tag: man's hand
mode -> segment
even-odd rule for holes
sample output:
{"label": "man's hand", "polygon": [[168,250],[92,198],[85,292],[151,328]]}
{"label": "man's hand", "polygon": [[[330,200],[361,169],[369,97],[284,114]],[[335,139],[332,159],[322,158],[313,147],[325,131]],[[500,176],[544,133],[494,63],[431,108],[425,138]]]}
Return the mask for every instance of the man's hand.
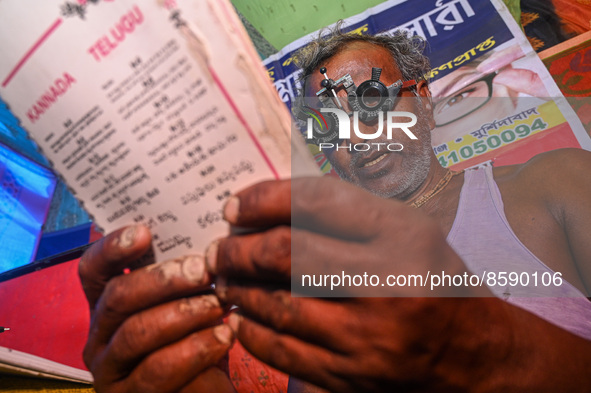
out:
{"label": "man's hand", "polygon": [[[225,209],[226,219],[235,227],[258,228],[260,232],[235,235],[214,243],[207,252],[207,262],[211,272],[219,275],[216,290],[221,299],[239,306],[242,316],[231,315],[230,323],[244,347],[262,360],[290,374],[334,392],[416,391],[511,391],[523,388],[546,389],[550,386],[562,386],[580,371],[559,361],[555,351],[557,345],[567,348],[581,348],[581,340],[527,313],[490,296],[488,292],[476,292],[482,298],[410,297],[328,299],[292,297],[289,288],[292,263],[310,269],[310,274],[321,274],[323,270],[353,272],[361,270],[378,275],[446,270],[449,274],[461,274],[465,269],[463,263],[448,245],[437,224],[419,212],[395,201],[381,199],[345,183],[319,178],[262,183],[245,190],[229,201]],[[400,289],[393,288],[389,295],[403,294]],[[573,350],[572,355],[580,360],[585,358]]]}
{"label": "man's hand", "polygon": [[[147,228],[138,226],[121,229],[102,239],[90,248],[81,259],[79,269],[82,285],[90,305],[91,323],[88,341],[84,350],[84,361],[93,375],[96,392],[120,393],[129,392],[235,392],[225,372],[219,367],[234,338],[229,326],[219,323],[226,312],[210,289],[211,277],[206,271],[203,257],[191,256],[142,267],[140,257],[149,250],[151,238]],[[130,269],[129,274],[123,274],[124,269]]]}

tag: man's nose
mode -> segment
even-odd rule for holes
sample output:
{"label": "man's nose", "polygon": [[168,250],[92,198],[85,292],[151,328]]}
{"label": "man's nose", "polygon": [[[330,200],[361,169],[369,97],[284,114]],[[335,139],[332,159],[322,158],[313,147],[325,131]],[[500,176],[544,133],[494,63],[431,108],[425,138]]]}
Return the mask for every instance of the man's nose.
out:
{"label": "man's nose", "polygon": [[[379,119],[376,118],[374,121],[364,122],[360,120],[357,121],[357,128],[360,134],[367,135],[371,135],[375,134],[379,127]],[[350,121],[350,143],[353,144],[362,143],[366,143],[375,138],[370,138],[366,136],[361,137],[357,135],[354,129],[355,125],[353,116],[351,116]]]}

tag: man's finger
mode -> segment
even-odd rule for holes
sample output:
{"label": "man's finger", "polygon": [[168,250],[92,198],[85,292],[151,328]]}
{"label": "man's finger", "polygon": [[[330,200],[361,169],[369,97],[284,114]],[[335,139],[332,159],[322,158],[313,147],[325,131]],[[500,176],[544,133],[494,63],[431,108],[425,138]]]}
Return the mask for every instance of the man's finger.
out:
{"label": "man's finger", "polygon": [[[175,343],[162,348],[146,357],[127,378],[116,384],[116,388],[108,391],[115,390],[125,392],[160,393],[170,393],[177,392],[191,382],[203,371],[217,364],[227,352],[231,346],[234,339],[233,333],[228,325],[223,324],[194,333]],[[98,375],[102,374],[104,370],[95,370],[93,374]],[[113,379],[110,383],[116,383]]]}
{"label": "man's finger", "polygon": [[291,228],[287,226],[280,226],[266,231],[219,239],[209,246],[206,253],[207,266],[210,273],[223,275],[230,278],[235,277],[246,279],[268,280],[276,282],[277,284],[289,282],[291,267]]}
{"label": "man's finger", "polygon": [[345,305],[337,300],[333,301],[315,298],[292,297],[288,290],[275,290],[261,287],[230,285],[226,291],[227,301],[238,306],[240,313],[281,334],[287,334],[309,343],[317,344],[336,353],[345,354],[357,345],[357,338],[353,336],[346,340],[336,334],[336,330],[352,332],[358,329],[359,320],[347,320],[341,317],[349,312]]}
{"label": "man's finger", "polygon": [[226,311],[221,307],[216,295],[203,295],[194,297],[181,299],[157,306],[133,315],[127,319],[116,332],[107,346],[104,361],[110,375],[118,375],[122,378],[129,374],[142,358],[162,347],[177,341],[191,333],[218,324]]}
{"label": "man's finger", "polygon": [[229,199],[224,208],[224,217],[230,224],[241,227],[267,227],[284,224],[289,224],[290,220],[290,211],[291,181],[287,180],[280,181],[270,181],[262,182],[247,188]]}
{"label": "man's finger", "polygon": [[103,291],[106,284],[112,277],[122,274],[124,268],[137,268],[138,261],[141,261],[140,257],[146,253],[149,249],[151,241],[151,236],[149,231],[145,226],[132,226],[120,229],[99,240],[88,249],[80,259],[79,268],[79,273],[84,291],[88,300],[91,311],[95,306],[97,301]]}
{"label": "man's finger", "polygon": [[[347,239],[365,239],[376,235],[381,230],[384,220],[405,220],[418,213],[398,202],[377,197],[353,185],[332,178],[298,178],[290,181],[268,182],[260,183],[238,193],[225,207],[225,216],[230,224],[240,227],[267,227],[284,224]],[[384,207],[389,208],[389,214],[384,214]],[[355,205],[355,212],[351,213],[350,207]],[[351,214],[356,218],[351,220]]]}
{"label": "man's finger", "polygon": [[211,367],[200,374],[190,383],[183,388],[179,393],[195,393],[204,392],[227,393],[235,393],[236,391],[227,374],[219,368],[215,367]]}
{"label": "man's finger", "polygon": [[86,350],[91,357],[96,349],[106,344],[125,319],[138,312],[172,300],[201,293],[209,288],[212,279],[206,269],[204,258],[200,256],[186,256],[181,258],[152,265],[112,279],[108,283],[97,305],[95,316],[91,321],[91,329]]}
{"label": "man's finger", "polygon": [[236,334],[237,338],[246,350],[262,361],[284,372],[322,387],[326,387],[335,392],[349,392],[347,385],[339,375],[347,374],[346,365],[351,363],[344,362],[340,356],[313,345],[303,342],[292,336],[278,333],[246,317],[232,314],[229,322]]}
{"label": "man's finger", "polygon": [[[364,251],[365,243],[341,240],[319,234],[285,226],[281,226],[262,232],[237,236],[233,236],[219,240],[212,244],[208,250],[206,259],[209,271],[229,279],[235,279],[243,282],[249,280],[265,281],[276,284],[288,283],[293,275],[298,276],[304,275],[323,277],[327,274],[334,274],[344,272],[349,275],[362,274],[373,269],[367,263],[371,261]],[[358,255],[367,256],[367,259],[360,259]]]}
{"label": "man's finger", "polygon": [[[358,240],[370,239],[380,234],[384,226],[393,222],[408,220],[414,211],[397,201],[380,198],[354,185],[333,178],[314,178],[304,179],[293,179],[292,186],[292,225],[334,237]],[[390,224],[390,228],[394,229]]]}

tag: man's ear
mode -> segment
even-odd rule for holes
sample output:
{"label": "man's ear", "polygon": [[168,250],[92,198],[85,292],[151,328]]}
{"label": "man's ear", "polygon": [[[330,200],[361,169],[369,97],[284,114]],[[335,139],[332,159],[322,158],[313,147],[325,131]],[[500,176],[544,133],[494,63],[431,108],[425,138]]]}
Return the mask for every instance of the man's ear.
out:
{"label": "man's ear", "polygon": [[435,128],[435,121],[433,115],[433,109],[432,98],[431,93],[429,89],[428,82],[424,80],[420,80],[416,85],[416,89],[418,96],[422,98],[421,100],[425,114],[429,117],[429,125],[431,130]]}

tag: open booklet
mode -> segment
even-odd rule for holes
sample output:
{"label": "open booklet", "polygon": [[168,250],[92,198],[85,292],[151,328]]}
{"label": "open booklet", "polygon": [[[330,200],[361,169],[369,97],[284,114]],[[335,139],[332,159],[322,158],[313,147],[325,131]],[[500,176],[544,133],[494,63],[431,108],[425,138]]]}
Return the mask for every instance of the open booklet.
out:
{"label": "open booklet", "polygon": [[222,0],[198,1],[157,1],[135,2],[123,0],[27,2],[7,0],[0,3],[2,61],[0,65],[0,94],[97,224],[107,232],[134,222],[146,223],[155,233],[154,249],[157,261],[192,252],[202,252],[206,245],[225,230],[220,213],[224,201],[232,192],[260,180],[290,177],[291,165],[290,116],[271,85],[260,61],[230,3]]}
{"label": "open booklet", "polygon": [[223,202],[235,191],[262,180],[286,178],[292,175],[291,156],[302,156],[297,174],[314,174],[318,171],[304,144],[295,144],[290,137],[291,117],[272,85],[231,4],[226,0],[155,0],[136,2],[125,0],[50,0],[42,1],[2,0],[0,4],[0,45],[3,54],[0,63],[0,95],[62,178],[102,230],[108,232],[125,225],[142,222],[152,228],[156,261],[161,261],[189,253],[203,253],[208,243],[228,232],[221,215]]}
{"label": "open booklet", "polygon": [[0,373],[5,373],[17,375],[63,380],[67,381],[87,383],[93,381],[90,372],[56,362],[47,359],[23,352],[3,347],[0,347]]}

